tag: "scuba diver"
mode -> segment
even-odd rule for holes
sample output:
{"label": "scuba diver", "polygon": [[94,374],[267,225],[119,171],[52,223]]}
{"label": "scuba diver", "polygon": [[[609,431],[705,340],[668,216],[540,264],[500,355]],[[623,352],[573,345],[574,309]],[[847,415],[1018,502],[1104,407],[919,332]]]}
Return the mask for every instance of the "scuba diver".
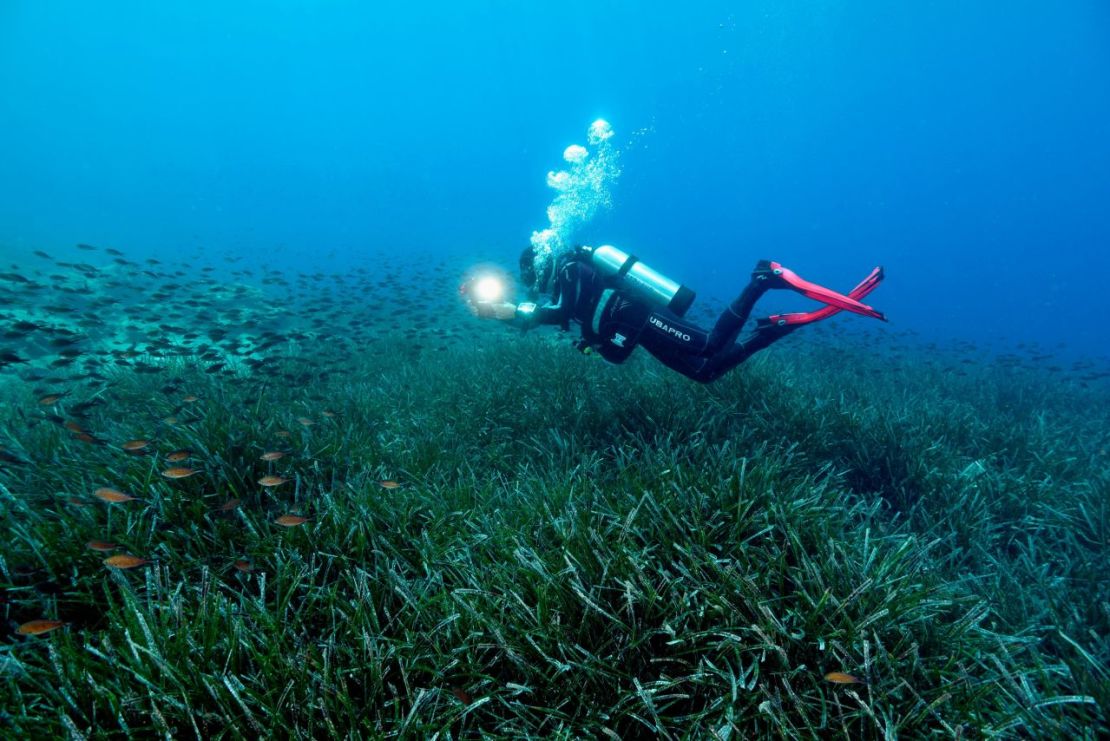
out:
{"label": "scuba diver", "polygon": [[[829,317],[843,310],[886,321],[883,314],[860,302],[877,287],[884,277],[882,267],[877,267],[846,296],[810,282],[776,262],[761,259],[751,274],[751,280],[723,312],[710,331],[682,318],[696,296],[693,291],[663,276],[615,247],[605,245],[595,248],[580,246],[556,260],[547,260],[537,272],[535,250],[529,246],[520,256],[521,282],[528,288],[530,301],[514,304],[486,296],[478,289],[479,277],[466,282],[459,288],[474,315],[517,323],[524,331],[540,324],[559,325],[565,332],[572,321],[580,325],[582,339],[576,344],[583,352],[595,351],[611,363],[622,363],[639,345],[668,367],[696,381],[708,384],[765,348],[803,326]],[[736,340],[759,298],[769,289],[790,289],[826,305],[814,311],[779,314],[758,320],[755,330],[741,342]],[[539,295],[550,293],[551,300],[537,304]]]}

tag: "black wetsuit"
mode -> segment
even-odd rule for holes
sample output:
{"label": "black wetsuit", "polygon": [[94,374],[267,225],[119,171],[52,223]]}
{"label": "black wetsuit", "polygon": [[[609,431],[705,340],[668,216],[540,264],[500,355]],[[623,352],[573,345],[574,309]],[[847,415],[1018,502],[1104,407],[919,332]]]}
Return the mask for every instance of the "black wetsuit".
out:
{"label": "black wetsuit", "polygon": [[556,267],[551,302],[536,307],[531,323],[556,324],[567,330],[571,321],[580,324],[583,342],[611,362],[622,363],[640,345],[668,367],[694,380],[705,383],[713,381],[757,352],[790,333],[795,327],[768,326],[760,328],[742,342],[735,342],[757,300],[770,286],[764,281],[753,279],[718,319],[712,330],[707,331],[667,309],[654,307],[631,293],[617,288],[585,261],[571,257],[562,260]]}

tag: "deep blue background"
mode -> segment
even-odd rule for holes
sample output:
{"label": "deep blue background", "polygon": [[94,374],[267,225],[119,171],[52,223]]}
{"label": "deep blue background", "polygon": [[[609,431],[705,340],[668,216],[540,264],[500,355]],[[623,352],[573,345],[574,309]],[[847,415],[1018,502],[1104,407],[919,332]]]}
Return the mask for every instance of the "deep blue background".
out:
{"label": "deep blue background", "polygon": [[581,238],[618,244],[710,297],[729,297],[758,257],[776,258],[814,280],[845,289],[877,262],[887,265],[890,280],[871,299],[901,327],[940,337],[1068,342],[1079,353],[1107,353],[1105,282],[1110,281],[1110,5],[1104,2],[749,2],[368,3],[349,0],[155,3],[0,0],[0,252],[6,265],[39,248],[63,254],[78,240],[161,257],[232,252],[275,267],[342,269],[383,248],[503,257],[509,267],[533,230],[545,227],[546,174],[598,115],[613,123],[624,169],[611,210],[594,221]]}

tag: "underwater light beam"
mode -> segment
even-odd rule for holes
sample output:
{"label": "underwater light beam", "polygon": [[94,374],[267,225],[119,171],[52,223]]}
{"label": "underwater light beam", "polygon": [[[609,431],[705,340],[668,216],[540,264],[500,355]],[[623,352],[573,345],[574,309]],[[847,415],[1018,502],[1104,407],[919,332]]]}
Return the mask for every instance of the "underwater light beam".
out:
{"label": "underwater light beam", "polygon": [[477,278],[472,288],[472,294],[477,301],[484,302],[490,302],[499,301],[504,297],[505,291],[505,286],[503,281],[495,275],[486,275]]}

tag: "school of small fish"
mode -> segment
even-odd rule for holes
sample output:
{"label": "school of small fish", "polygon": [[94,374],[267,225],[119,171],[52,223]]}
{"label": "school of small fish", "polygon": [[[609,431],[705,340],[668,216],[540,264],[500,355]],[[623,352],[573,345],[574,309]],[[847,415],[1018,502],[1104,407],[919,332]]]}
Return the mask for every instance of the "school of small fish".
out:
{"label": "school of small fish", "polygon": [[[174,265],[155,259],[131,260],[120,250],[81,244],[76,249],[102,258],[77,262],[58,259],[41,250],[0,277],[0,384],[17,378],[31,387],[28,407],[17,411],[29,426],[57,424],[76,443],[117,451],[116,456],[151,461],[152,473],[184,492],[203,497],[207,455],[186,447],[165,447],[171,432],[195,421],[206,400],[183,386],[174,369],[185,359],[224,384],[250,390],[272,384],[305,389],[304,402],[315,411],[290,418],[306,434],[317,425],[341,421],[341,412],[323,408],[330,400],[311,389],[347,366],[352,353],[387,352],[409,360],[427,352],[442,351],[480,331],[471,321],[442,321],[443,311],[462,312],[453,295],[456,275],[443,260],[419,262],[415,265],[381,264],[348,274],[298,273],[234,266],[241,257],[225,258],[232,267],[198,266],[196,258]],[[114,390],[120,378],[133,374],[165,377],[160,392],[173,411],[148,420],[151,434],[119,440],[97,429],[97,421],[120,399]],[[102,473],[83,491],[66,492],[60,500],[69,507],[147,507],[160,496],[156,490],[132,491]],[[296,484],[296,456],[288,449],[260,445],[256,458],[271,469],[255,481],[262,491],[284,491]],[[83,548],[103,555],[102,568],[123,572],[157,564],[155,555],[127,552],[126,545],[93,538]],[[279,509],[268,520],[280,530],[310,526],[313,519],[301,512]],[[35,464],[34,451],[0,448],[0,471]],[[19,635],[41,636],[68,623],[43,617],[25,622],[15,629]],[[244,505],[237,497],[207,507],[213,515],[233,513]],[[257,569],[251,558],[237,558],[229,565],[245,575]],[[395,479],[378,481],[384,490],[401,486]],[[286,442],[293,436],[287,428],[273,433]],[[43,586],[36,591],[58,590],[57,586]]]}

